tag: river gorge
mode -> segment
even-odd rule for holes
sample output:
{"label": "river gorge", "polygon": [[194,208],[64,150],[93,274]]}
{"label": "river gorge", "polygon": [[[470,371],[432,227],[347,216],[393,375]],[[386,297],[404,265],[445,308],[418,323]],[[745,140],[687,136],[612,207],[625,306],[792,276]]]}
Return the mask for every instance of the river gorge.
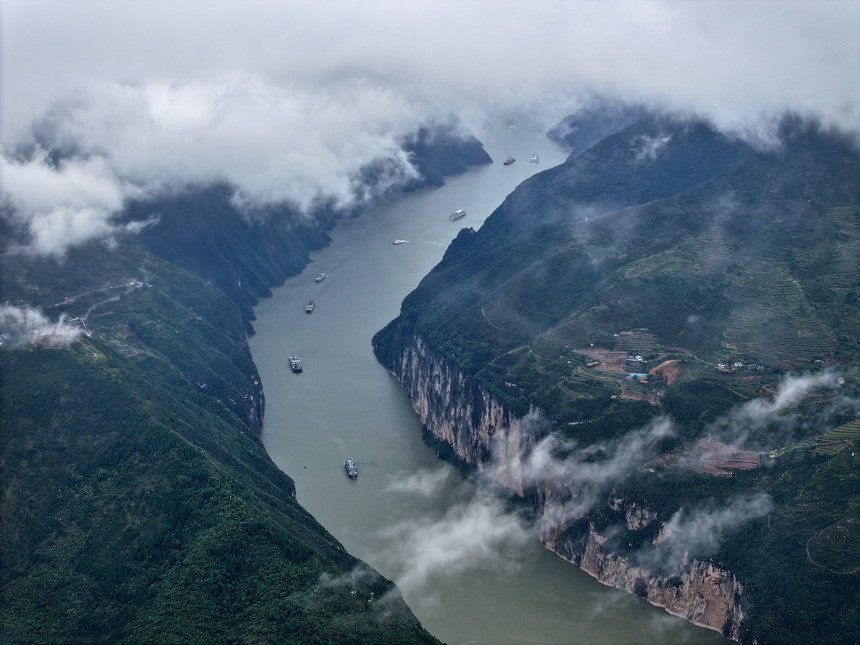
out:
{"label": "river gorge", "polygon": [[[457,399],[455,373],[430,387],[420,369],[432,369],[434,356],[420,357],[420,343],[395,378],[375,360],[369,339],[398,314],[400,302],[436,264],[461,227],[478,228],[509,192],[530,175],[561,162],[568,153],[544,137],[546,126],[520,118],[512,128],[502,123],[475,132],[495,162],[449,179],[443,188],[393,197],[366,209],[360,217],[342,221],[331,234],[332,244],[312,255],[312,263],[256,307],[251,349],[263,383],[267,403],[262,439],[274,462],[296,482],[298,500],[351,552],[397,583],[410,606],[427,629],[447,643],[726,643],[718,633],[697,627],[627,593],[604,586],[597,581],[631,591],[643,574],[599,551],[599,534],[584,549],[535,528],[510,509],[505,500],[486,486],[463,478],[421,440],[422,425],[452,445],[460,458],[480,470],[487,466],[492,428],[506,428],[503,445],[512,452],[528,445],[527,431],[489,398],[483,401],[478,437],[457,434],[456,415],[471,412],[445,404]],[[670,597],[665,584],[655,579],[643,595],[670,611],[712,628],[722,629],[726,610],[702,602],[689,614],[690,599]],[[726,603],[733,602],[737,581],[696,564],[694,577],[705,585],[725,590]],[[508,471],[501,482],[518,493],[525,487],[515,471]],[[355,459],[360,473],[355,481],[347,478],[342,464],[347,457]],[[305,370],[299,375],[289,371],[288,357],[300,356]],[[541,540],[583,569],[576,568],[542,546]],[[447,214],[462,207],[468,214],[452,223]],[[312,314],[304,312],[308,298],[316,302]],[[510,155],[518,160],[507,167],[500,162]],[[534,152],[540,156],[537,165],[528,161]]]}

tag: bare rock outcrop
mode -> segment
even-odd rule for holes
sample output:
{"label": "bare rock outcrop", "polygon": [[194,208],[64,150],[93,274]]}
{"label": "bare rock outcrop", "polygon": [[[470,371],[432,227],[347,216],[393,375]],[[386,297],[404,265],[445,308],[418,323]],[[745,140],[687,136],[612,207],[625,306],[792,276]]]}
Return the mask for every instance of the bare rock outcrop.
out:
{"label": "bare rock outcrop", "polygon": [[[533,500],[544,519],[543,541],[546,547],[590,574],[603,584],[624,590],[695,624],[715,630],[734,640],[739,639],[743,615],[740,606],[742,586],[733,573],[712,562],[692,558],[686,554],[670,566],[655,567],[638,561],[633,556],[612,551],[610,540],[589,524],[586,535],[570,536],[566,530],[572,520],[560,511],[560,497],[571,492],[566,486],[557,487],[553,481],[530,479],[524,467],[529,453],[545,432],[533,419],[535,410],[522,417],[514,416],[497,397],[469,379],[445,358],[432,351],[422,339],[416,337],[401,354],[392,369],[407,391],[422,422],[432,436],[450,445],[457,458],[522,496]],[[665,524],[649,506],[630,503],[619,497],[610,497],[606,502],[613,511],[623,513],[626,530],[638,531],[656,522],[660,523],[653,545],[659,545]]]}

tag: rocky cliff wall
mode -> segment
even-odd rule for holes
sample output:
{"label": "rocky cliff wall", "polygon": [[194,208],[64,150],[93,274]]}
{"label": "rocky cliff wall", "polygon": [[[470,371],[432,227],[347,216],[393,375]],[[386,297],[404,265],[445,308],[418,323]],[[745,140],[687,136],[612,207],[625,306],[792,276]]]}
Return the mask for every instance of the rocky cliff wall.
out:
{"label": "rocky cliff wall", "polygon": [[499,401],[478,385],[469,381],[456,367],[434,352],[419,338],[405,349],[394,369],[394,373],[407,391],[414,407],[424,425],[433,436],[451,446],[457,458],[481,472],[492,471],[492,475],[503,485],[524,496],[525,488],[521,466],[523,457],[534,444],[537,438],[526,419],[513,416]]}
{"label": "rocky cliff wall", "polygon": [[[740,608],[741,584],[732,573],[710,562],[693,559],[685,554],[678,563],[671,566],[661,563],[661,571],[635,561],[634,557],[611,551],[607,538],[589,525],[586,536],[567,531],[571,521],[562,510],[564,495],[570,495],[569,489],[550,480],[538,482],[529,478],[523,466],[530,450],[541,437],[540,425],[533,422],[534,410],[524,417],[515,417],[496,397],[465,377],[454,365],[428,347],[421,338],[408,344],[392,367],[395,375],[403,384],[422,422],[433,437],[450,445],[459,459],[524,497],[533,499],[544,519],[543,540],[546,547],[593,576],[603,584],[627,591],[697,625],[713,629],[734,640],[739,638],[743,615]],[[650,508],[625,503],[624,499],[610,498],[606,502],[614,511],[623,513],[627,530],[639,530],[662,519]],[[662,522],[654,544],[666,537]]]}
{"label": "rocky cliff wall", "polygon": [[545,546],[566,560],[576,565],[603,584],[626,591],[697,625],[714,630],[733,640],[739,640],[743,616],[740,606],[742,586],[733,573],[711,562],[694,559],[686,555],[676,564],[657,572],[653,567],[636,562],[636,556],[621,555],[608,549],[609,538],[589,526],[586,539],[568,539],[560,535],[545,534],[544,539]]}

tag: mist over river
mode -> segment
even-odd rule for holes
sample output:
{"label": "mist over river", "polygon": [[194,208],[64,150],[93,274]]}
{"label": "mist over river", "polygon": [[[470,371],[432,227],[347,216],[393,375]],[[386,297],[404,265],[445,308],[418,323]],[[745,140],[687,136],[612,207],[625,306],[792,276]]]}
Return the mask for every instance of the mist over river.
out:
{"label": "mist over river", "polygon": [[[728,643],[719,634],[691,625],[625,593],[602,586],[580,570],[542,548],[536,536],[487,489],[462,479],[421,441],[421,425],[400,385],[373,357],[370,337],[398,314],[401,301],[437,262],[461,227],[478,227],[517,185],[532,174],[562,162],[568,152],[544,137],[548,124],[530,124],[521,118],[513,128],[504,123],[476,133],[495,162],[449,179],[443,188],[394,197],[366,209],[361,217],[341,222],[332,233],[332,245],[314,254],[310,265],[256,308],[256,334],[249,342],[263,382],[267,405],[262,440],[275,463],[296,481],[298,501],[351,552],[397,583],[410,607],[429,631],[448,644],[548,644],[552,643],[627,644]],[[356,480],[347,479],[343,464],[346,457],[354,458],[360,472]],[[287,361],[292,354],[301,357],[305,372],[293,375]],[[468,215],[452,223],[447,215],[461,207]],[[316,301],[312,315],[304,312],[309,297]],[[541,156],[538,165],[528,162],[533,152]],[[518,160],[510,166],[501,164],[510,155]],[[328,277],[318,284],[314,278],[323,271]]]}

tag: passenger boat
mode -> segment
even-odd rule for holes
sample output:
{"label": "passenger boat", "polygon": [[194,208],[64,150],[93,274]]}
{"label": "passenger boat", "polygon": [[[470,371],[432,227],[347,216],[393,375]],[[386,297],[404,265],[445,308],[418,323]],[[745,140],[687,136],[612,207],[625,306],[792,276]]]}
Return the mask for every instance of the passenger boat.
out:
{"label": "passenger boat", "polygon": [[394,245],[398,245],[406,243],[409,240],[401,239],[395,239],[393,242]]}
{"label": "passenger boat", "polygon": [[319,283],[320,282],[321,282],[327,278],[327,276],[325,273],[321,273],[315,278],[315,282]]}
{"label": "passenger boat", "polygon": [[299,358],[290,356],[289,361],[290,369],[295,373],[299,373],[303,370],[301,362]]}
{"label": "passenger boat", "polygon": [[315,302],[313,299],[309,299],[306,305],[305,310],[307,314],[308,314],[312,313],[315,307]]}
{"label": "passenger boat", "polygon": [[453,221],[463,217],[467,214],[465,209],[460,209],[453,212],[449,216],[449,220]]}
{"label": "passenger boat", "polygon": [[348,476],[352,479],[356,479],[358,474],[357,468],[354,462],[351,458],[347,458],[344,463],[345,469]]}

